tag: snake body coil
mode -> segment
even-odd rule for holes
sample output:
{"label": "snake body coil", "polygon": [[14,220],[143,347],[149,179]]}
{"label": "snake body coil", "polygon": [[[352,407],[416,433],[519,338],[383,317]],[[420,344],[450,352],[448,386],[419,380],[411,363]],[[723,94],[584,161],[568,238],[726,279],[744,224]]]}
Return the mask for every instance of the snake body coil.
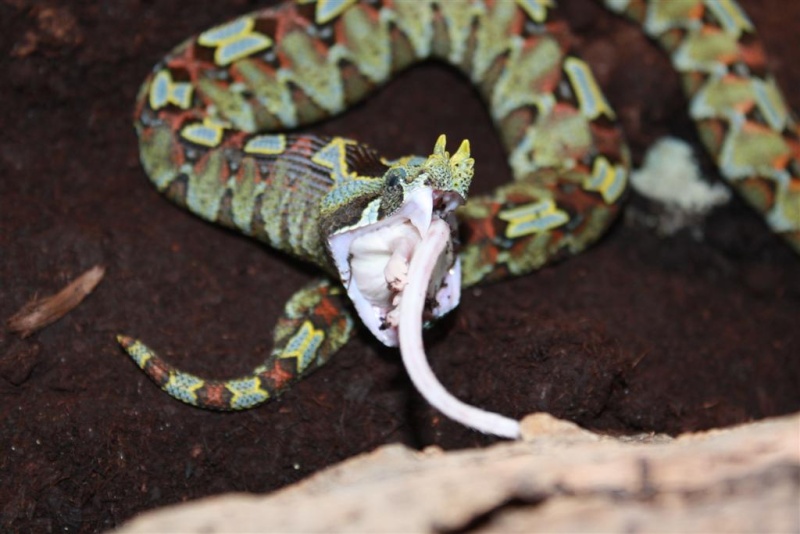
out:
{"label": "snake body coil", "polygon": [[[304,374],[321,365],[349,339],[354,324],[339,280],[343,282],[364,322],[384,343],[393,344],[391,302],[398,291],[370,286],[372,275],[362,275],[354,254],[370,264],[373,252],[361,232],[403,212],[402,223],[419,222],[414,202],[430,203],[426,216],[447,219],[455,229],[454,208],[464,200],[473,172],[467,144],[451,156],[440,141],[430,156],[388,160],[364,144],[344,138],[285,132],[344,111],[409,66],[433,58],[457,67],[480,90],[506,149],[514,180],[486,196],[472,197],[455,212],[460,230],[458,258],[450,258],[447,268],[466,285],[528,273],[556,258],[580,252],[602,236],[619,211],[628,180],[629,159],[615,116],[586,63],[572,53],[567,25],[552,15],[552,0],[396,1],[302,0],[246,15],[183,42],[156,65],[140,91],[134,115],[143,166],[156,187],[177,204],[209,221],[233,228],[323,269],[338,281],[319,280],[300,290],[288,303],[275,330],[273,351],[265,363],[241,379],[222,381],[202,379],[172,367],[139,341],[121,335],[120,343],[141,368],[172,396],[203,409],[246,409],[272,398]],[[680,74],[703,141],[727,182],[761,214],[769,225],[800,253],[800,145],[797,127],[765,65],[764,53],[751,22],[733,0],[658,1],[606,0],[607,7],[633,19],[667,51]],[[440,282],[428,313],[437,317],[457,304],[457,294]],[[376,253],[394,261],[386,271],[403,277],[402,261],[393,249]],[[369,307],[380,309],[372,319],[363,317]],[[389,229],[385,240],[406,239]]]}

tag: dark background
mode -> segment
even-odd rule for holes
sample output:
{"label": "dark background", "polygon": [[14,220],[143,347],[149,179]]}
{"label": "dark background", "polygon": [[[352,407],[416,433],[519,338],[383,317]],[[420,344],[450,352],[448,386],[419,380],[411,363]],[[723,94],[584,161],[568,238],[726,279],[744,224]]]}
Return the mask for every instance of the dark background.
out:
{"label": "dark background", "polygon": [[[106,529],[145,509],[227,491],[265,492],[284,486],[335,462],[392,441],[420,448],[434,443],[450,449],[485,445],[494,441],[441,418],[414,392],[395,351],[381,347],[363,331],[324,368],[269,405],[241,414],[211,413],[185,406],[158,390],[115,345],[114,334],[127,333],[142,338],[173,362],[194,373],[227,378],[248,371],[269,353],[272,327],[285,301],[314,271],[247,239],[200,221],[159,196],[140,168],[130,114],[139,85],[157,59],[185,37],[265,3],[248,1],[109,0],[100,2],[0,0],[0,318],[6,319],[33,296],[53,293],[94,264],[106,265],[107,275],[90,299],[58,323],[25,340],[0,330],[0,529],[91,531]],[[464,400],[516,417],[539,409],[606,433],[681,432],[735,424],[800,410],[800,260],[737,199],[703,222],[700,242],[688,230],[666,239],[624,217],[599,245],[580,256],[526,277],[466,291],[458,311],[429,334],[427,346],[436,373],[452,392]],[[487,191],[510,176],[485,109],[468,83],[446,67],[426,64],[406,73],[367,103],[311,131],[342,134],[369,142],[387,156],[429,152],[438,133],[471,140],[477,162],[476,191]],[[667,133],[696,141],[677,79],[664,56],[633,27],[585,0],[573,0],[562,9],[580,35],[578,43],[623,121],[638,164],[647,145]],[[800,109],[800,3],[787,0],[742,2],[762,34],[774,69],[793,109]],[[652,206],[634,195],[628,209],[649,210]]]}

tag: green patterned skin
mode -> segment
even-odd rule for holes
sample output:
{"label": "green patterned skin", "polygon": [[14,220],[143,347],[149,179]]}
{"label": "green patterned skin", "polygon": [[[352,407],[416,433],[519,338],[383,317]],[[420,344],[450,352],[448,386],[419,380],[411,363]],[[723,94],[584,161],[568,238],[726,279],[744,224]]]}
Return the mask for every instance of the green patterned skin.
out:
{"label": "green patterned skin", "polygon": [[768,71],[763,46],[756,36],[753,24],[734,0],[707,0],[703,2],[646,2],[642,0],[605,0],[609,7],[635,21],[670,54],[674,68],[681,74],[684,89],[690,102],[689,113],[696,124],[705,147],[714,159],[727,182],[764,217],[768,225],[800,253],[800,130],[773,77]]}
{"label": "green patterned skin", "polygon": [[[566,23],[551,17],[552,0],[407,2],[337,0],[299,1],[246,15],[187,40],[158,63],[140,90],[135,113],[142,163],[152,182],[172,201],[205,219],[234,229],[335,274],[324,244],[330,234],[372,216],[375,206],[391,206],[395,201],[386,188],[394,168],[412,174],[435,156],[388,161],[366,145],[349,139],[280,132],[340,113],[413,64],[434,58],[459,68],[482,94],[507,152],[514,180],[486,196],[472,197],[459,211],[463,286],[528,273],[555,259],[579,253],[603,235],[619,211],[628,182],[629,158],[615,116],[586,63],[572,53]],[[606,0],[607,7],[636,21],[665,48],[683,78],[691,113],[724,178],[761,213],[772,229],[800,252],[800,194],[798,129],[773,79],[767,73],[762,49],[746,16],[732,0],[678,1]],[[270,399],[306,373],[320,366],[349,339],[354,324],[340,286],[320,280],[302,290],[289,302],[275,331],[275,346],[268,360],[245,377],[226,381],[205,380],[171,367],[141,342],[125,336],[119,338],[124,349],[153,380],[173,397],[198,407],[226,410],[247,409]],[[465,197],[469,179],[459,185]]]}
{"label": "green patterned skin", "polygon": [[266,361],[244,377],[228,380],[203,379],[177,369],[157,356],[141,342],[125,336],[119,336],[118,341],[138,366],[161,388],[175,398],[189,404],[210,409],[227,410],[247,409],[267,401],[277,395],[299,377],[322,365],[349,340],[353,329],[353,322],[342,288],[325,279],[313,282],[300,290],[289,300],[274,330],[272,351]]}

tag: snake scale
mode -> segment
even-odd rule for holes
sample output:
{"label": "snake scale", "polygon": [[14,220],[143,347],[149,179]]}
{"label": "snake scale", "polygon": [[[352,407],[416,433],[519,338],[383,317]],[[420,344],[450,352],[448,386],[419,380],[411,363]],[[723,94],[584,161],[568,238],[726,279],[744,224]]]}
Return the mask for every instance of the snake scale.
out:
{"label": "snake scale", "polygon": [[[121,346],[155,383],[178,400],[198,407],[221,410],[245,410],[275,397],[301,377],[325,363],[353,335],[353,306],[363,322],[385,345],[397,345],[397,312],[414,252],[432,221],[445,221],[452,233],[425,294],[424,320],[433,320],[458,304],[459,287],[526,274],[557,258],[578,253],[602,236],[619,212],[628,181],[630,158],[615,116],[586,63],[573,53],[567,24],[553,15],[554,0],[300,0],[247,14],[183,42],[158,63],[139,91],[134,117],[142,163],[153,184],[173,202],[204,219],[242,232],[322,269],[328,275],[305,286],[289,300],[274,331],[274,346],[267,360],[245,377],[231,380],[202,379],[173,367],[140,341],[119,335]],[[681,78],[701,138],[723,177],[796,251],[800,252],[800,147],[798,128],[773,78],[767,72],[764,52],[749,18],[733,0],[605,0],[606,7],[639,23],[645,32],[665,49]],[[409,66],[432,58],[453,66],[474,84],[486,103],[506,151],[514,179],[488,195],[466,198],[474,168],[467,141],[451,156],[441,136],[429,156],[389,160],[365,144],[339,137],[323,137],[297,132],[297,128],[344,111]]]}

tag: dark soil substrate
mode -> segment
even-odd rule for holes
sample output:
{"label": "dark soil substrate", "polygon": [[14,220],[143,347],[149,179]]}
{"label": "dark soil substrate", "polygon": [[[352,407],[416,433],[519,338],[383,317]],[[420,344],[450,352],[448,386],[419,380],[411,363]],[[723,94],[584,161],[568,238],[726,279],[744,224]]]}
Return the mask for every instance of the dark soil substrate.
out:
{"label": "dark soil substrate", "polygon": [[[118,349],[113,336],[121,332],[141,337],[187,371],[227,378],[247,371],[268,354],[272,327],[287,297],[313,275],[313,270],[179,210],[158,195],[140,168],[129,114],[140,82],[159,57],[184,37],[258,5],[243,0],[190,2],[119,0],[108,2],[1,0],[0,9],[2,55],[0,171],[0,317],[7,318],[33,296],[50,294],[96,263],[107,266],[107,276],[89,299],[60,322],[25,340],[0,332],[0,530],[104,530],[146,509],[228,491],[266,492],[287,485],[335,462],[389,442],[457,448],[483,446],[494,441],[441,418],[414,392],[395,351],[382,348],[363,331],[325,367],[272,403],[246,413],[218,414],[187,407],[160,392]],[[800,260],[742,203],[734,200],[701,224],[702,239],[687,231],[666,239],[624,217],[600,244],[584,254],[527,277],[467,291],[457,312],[428,335],[429,353],[438,376],[459,398],[516,417],[539,409],[606,433],[681,432],[730,425],[800,410]],[[427,153],[438,133],[471,139],[478,167],[477,190],[486,191],[510,176],[486,111],[469,85],[447,68],[426,64],[405,74],[364,105],[313,130],[367,140],[384,154]],[[646,146],[667,133],[695,141],[677,79],[661,54],[633,27],[585,1],[574,0],[564,10],[582,37],[579,44],[623,119],[638,163]],[[763,34],[782,88],[800,87],[800,3],[750,0],[744,4]],[[648,210],[651,206],[635,195],[629,209]],[[800,109],[800,90],[787,94],[794,109]]]}

